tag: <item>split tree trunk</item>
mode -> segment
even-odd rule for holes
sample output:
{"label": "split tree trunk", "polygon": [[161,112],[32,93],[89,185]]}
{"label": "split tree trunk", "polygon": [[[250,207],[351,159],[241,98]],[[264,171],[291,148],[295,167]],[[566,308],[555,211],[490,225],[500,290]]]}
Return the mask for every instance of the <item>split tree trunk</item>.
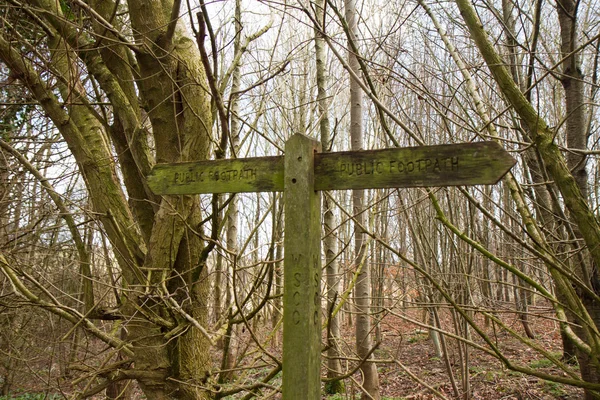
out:
{"label": "split tree trunk", "polygon": [[[127,3],[138,50],[135,54],[119,41],[104,38],[104,46],[98,47],[70,23],[57,2],[50,0],[31,0],[47,32],[59,46],[53,48],[54,73],[59,74],[65,106],[47,88],[35,68],[0,37],[0,58],[25,84],[63,136],[84,178],[94,211],[112,244],[129,291],[120,312],[130,323],[128,327],[135,368],[126,373],[138,380],[148,399],[200,399],[207,395],[198,389],[206,380],[210,366],[208,341],[198,329],[191,327],[182,334],[171,337],[168,332],[182,322],[171,317],[178,311],[167,310],[170,299],[199,325],[206,325],[207,298],[206,267],[197,264],[202,244],[193,231],[201,221],[198,199],[190,196],[157,198],[148,190],[145,177],[154,161],[149,149],[148,135],[152,133],[158,162],[173,162],[206,159],[209,145],[210,114],[205,87],[205,76],[195,44],[177,25],[179,10],[169,0],[161,3],[132,0]],[[85,63],[87,75],[93,78],[113,106],[109,126],[77,99],[85,99],[78,63]],[[110,15],[116,11],[117,3],[91,1],[98,15]],[[142,123],[138,94],[143,97],[150,121],[151,129]],[[118,177],[112,151],[113,144],[118,153],[123,182]],[[107,32],[106,27],[101,27],[102,36]],[[129,195],[123,191],[123,183]]]}

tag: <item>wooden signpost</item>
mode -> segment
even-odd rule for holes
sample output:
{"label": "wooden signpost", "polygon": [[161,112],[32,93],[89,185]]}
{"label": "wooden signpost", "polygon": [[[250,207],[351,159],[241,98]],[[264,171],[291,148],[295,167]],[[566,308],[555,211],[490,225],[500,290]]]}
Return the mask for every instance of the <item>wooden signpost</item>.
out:
{"label": "wooden signpost", "polygon": [[283,399],[314,400],[320,399],[321,306],[320,291],[321,272],[320,227],[321,210],[320,191],[326,190],[496,184],[517,162],[496,142],[485,142],[365,151],[321,153],[318,141],[297,133],[285,143],[285,156],[209,161],[156,165],[149,176],[149,186],[157,194],[183,195],[187,194],[283,191],[285,203],[284,259],[283,366]]}

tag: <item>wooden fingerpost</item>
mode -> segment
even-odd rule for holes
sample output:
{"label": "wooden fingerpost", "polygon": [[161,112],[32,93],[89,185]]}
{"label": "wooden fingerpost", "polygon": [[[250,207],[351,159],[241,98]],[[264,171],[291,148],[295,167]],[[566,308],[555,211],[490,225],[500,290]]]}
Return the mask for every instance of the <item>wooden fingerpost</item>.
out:
{"label": "wooden fingerpost", "polygon": [[315,153],[321,150],[319,142],[303,135],[296,134],[286,142],[285,148],[284,189],[285,209],[284,257],[283,338],[283,400],[320,400],[321,332],[321,309],[320,288],[321,274],[320,227],[321,205],[320,192],[314,190],[314,163]]}
{"label": "wooden fingerpost", "polygon": [[263,157],[155,165],[147,180],[155,194],[185,194],[284,191],[285,202],[284,265],[283,400],[320,400],[321,331],[320,283],[321,277],[321,222],[320,190],[333,190],[495,184],[517,162],[496,142],[484,142],[319,154],[320,146],[318,142],[304,135],[296,134],[285,143],[285,156]]}

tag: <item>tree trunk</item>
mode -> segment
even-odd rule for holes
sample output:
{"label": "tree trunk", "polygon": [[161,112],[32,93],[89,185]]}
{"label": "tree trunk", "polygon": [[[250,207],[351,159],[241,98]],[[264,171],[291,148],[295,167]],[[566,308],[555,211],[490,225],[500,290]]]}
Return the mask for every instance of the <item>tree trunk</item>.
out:
{"label": "tree trunk", "polygon": [[[586,195],[578,185],[578,180],[570,171],[565,160],[554,140],[555,132],[551,129],[529,101],[522,93],[510,75],[505,64],[495,50],[482,26],[480,21],[471,3],[466,0],[456,0],[457,4],[464,21],[468,27],[471,35],[500,89],[519,116],[527,130],[532,136],[533,144],[539,152],[541,158],[546,166],[550,179],[553,179],[562,196],[565,206],[578,228],[590,254],[593,264],[600,264],[600,226],[587,201]],[[592,362],[596,367],[599,363],[598,356],[598,345],[596,335],[598,322],[588,313],[579,312],[579,316],[588,320],[580,326],[586,331],[580,336],[590,348],[579,347],[588,352],[588,356],[593,358]],[[578,309],[581,302],[580,297],[573,295],[573,291],[569,284],[559,275],[550,269],[558,290],[563,292],[570,306],[574,309]],[[576,3],[567,4],[560,2],[559,9],[564,10],[567,17],[573,25],[566,29],[570,35],[575,35],[575,8],[568,9]],[[573,41],[575,36],[570,36],[572,50],[576,48]],[[561,22],[561,33],[566,34],[563,20]],[[562,324],[562,329],[570,329],[566,324]],[[585,267],[580,270],[585,275]],[[592,377],[592,382],[597,382],[596,378]],[[585,396],[593,395],[588,391]]]}
{"label": "tree trunk", "polygon": [[[578,44],[577,37],[578,33],[577,18],[579,2],[571,0],[559,0],[556,5],[558,14],[561,36],[561,56],[563,60],[561,82],[565,92],[566,110],[566,139],[569,150],[567,154],[567,164],[583,197],[587,200],[589,192],[586,164],[587,159],[585,155],[575,151],[587,149],[588,132],[586,128],[586,121],[583,86],[584,82],[579,53],[576,49]],[[583,379],[590,382],[600,383],[600,366],[587,355],[578,350],[577,355]],[[581,297],[584,304],[597,327],[600,326],[600,306],[591,296],[583,295]],[[579,258],[579,263],[575,272],[593,288],[593,284],[585,249],[582,249],[584,256]],[[599,393],[585,390],[585,399],[596,399],[600,397]],[[580,230],[575,228],[575,237],[581,238]],[[585,334],[580,328],[575,331],[580,335]]]}
{"label": "tree trunk", "polygon": [[[9,68],[20,77],[64,138],[83,175],[95,215],[100,220],[113,247],[129,291],[120,311],[131,323],[127,326],[136,369],[128,372],[136,377],[149,399],[162,399],[174,396],[183,399],[200,399],[206,395],[198,389],[206,379],[209,370],[208,341],[201,330],[190,326],[183,334],[170,338],[167,332],[177,325],[172,314],[186,315],[198,326],[206,325],[207,305],[206,267],[198,264],[201,243],[193,231],[201,221],[198,199],[190,196],[155,198],[147,188],[145,177],[153,162],[146,139],[149,131],[142,123],[136,93],[140,93],[147,106],[158,162],[169,162],[206,159],[209,145],[210,113],[204,87],[205,78],[198,51],[193,43],[175,24],[179,10],[169,1],[158,4],[132,0],[128,5],[136,42],[147,51],[138,52],[136,61],[127,49],[108,39],[114,46],[103,54],[70,23],[57,2],[49,0],[33,0],[46,29],[57,45],[52,48],[53,72],[60,75],[59,85],[65,105],[48,89],[33,66],[19,55],[4,39],[0,38],[0,56]],[[109,126],[88,106],[78,62],[84,62],[89,77],[97,82],[112,104],[114,125]],[[125,196],[112,155],[111,143],[118,149],[120,168],[129,197]],[[132,83],[139,72],[141,78],[136,92]],[[114,12],[115,3],[101,3]],[[128,74],[119,75],[119,68],[127,68]],[[99,6],[99,15],[108,13]]]}
{"label": "tree trunk", "polygon": [[[326,394],[344,393],[344,383],[340,380],[334,379],[342,373],[338,343],[340,336],[340,314],[332,315],[331,312],[335,306],[335,302],[340,290],[339,286],[337,252],[337,241],[334,230],[336,225],[333,206],[328,193],[324,193],[322,197],[324,214],[323,218],[324,230],[323,251],[325,255],[326,275],[327,311],[326,318],[328,318],[327,347],[327,378],[332,379],[326,386]],[[317,95],[318,118],[320,118],[320,138],[323,151],[327,152],[331,148],[330,127],[328,112],[328,105],[326,88],[328,83],[326,72],[326,58],[323,35],[324,7],[324,0],[317,0],[315,5],[316,9],[316,19],[318,23],[314,29]]]}
{"label": "tree trunk", "polygon": [[[372,348],[370,311],[371,307],[371,297],[370,266],[364,265],[361,269],[356,282],[354,295],[356,303],[356,345],[358,357],[369,360]],[[359,83],[351,78],[350,89],[350,119],[351,150],[363,150],[362,93]],[[368,245],[365,239],[365,234],[360,227],[364,225],[364,190],[352,190],[353,212],[355,220],[354,239],[355,262],[359,263],[363,258],[363,254],[368,250]],[[363,393],[362,398],[364,400],[371,398],[378,400],[380,398],[378,373],[375,363],[366,360],[360,367],[363,377],[362,387],[369,394]],[[355,0],[346,0],[346,18],[350,33],[350,40],[355,40],[358,31],[357,14]],[[349,67],[356,75],[360,76],[359,64],[356,56],[353,52],[349,52]],[[355,269],[360,267],[356,264]]]}
{"label": "tree trunk", "polygon": [[[239,260],[238,231],[239,220],[238,197],[234,195],[229,204],[226,221],[227,247],[235,263]],[[231,96],[230,107],[231,112],[230,115],[231,158],[237,158],[240,144],[240,140],[239,136],[240,130],[239,115],[239,103],[237,95],[235,94]],[[225,338],[226,344],[223,349],[223,362],[221,364],[223,371],[219,376],[219,382],[227,382],[232,380],[234,376],[232,369],[234,364],[233,345],[232,336],[234,332],[233,326],[227,329],[228,337]],[[237,55],[240,51],[240,47],[242,31],[241,14],[241,5],[240,0],[236,0],[235,5],[235,11],[234,26],[236,34],[234,40],[234,53]],[[231,92],[235,93],[239,91],[241,78],[240,66],[238,62],[234,67],[232,75],[232,81]],[[224,306],[226,310],[233,305],[229,303],[232,297],[228,294],[231,289],[227,283],[226,288],[227,292],[226,299],[229,300]],[[231,265],[231,271],[235,274],[236,265]],[[225,152],[228,149],[221,149]]]}

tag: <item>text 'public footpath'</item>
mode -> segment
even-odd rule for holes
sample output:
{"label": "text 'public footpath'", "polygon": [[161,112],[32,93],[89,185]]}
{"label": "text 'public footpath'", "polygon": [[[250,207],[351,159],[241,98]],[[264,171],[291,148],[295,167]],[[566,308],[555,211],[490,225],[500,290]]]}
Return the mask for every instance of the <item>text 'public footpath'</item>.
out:
{"label": "text 'public footpath'", "polygon": [[196,182],[215,181],[228,181],[251,180],[255,180],[257,175],[257,169],[231,169],[227,170],[220,170],[198,171],[178,172],[173,174],[173,184],[183,184]]}
{"label": "text 'public footpath'", "polygon": [[408,174],[422,172],[428,172],[439,173],[457,171],[459,167],[459,157],[445,157],[443,158],[426,158],[408,161],[398,160],[393,160],[379,161],[377,160],[357,162],[340,163],[338,173],[343,175],[354,176],[389,173]]}

